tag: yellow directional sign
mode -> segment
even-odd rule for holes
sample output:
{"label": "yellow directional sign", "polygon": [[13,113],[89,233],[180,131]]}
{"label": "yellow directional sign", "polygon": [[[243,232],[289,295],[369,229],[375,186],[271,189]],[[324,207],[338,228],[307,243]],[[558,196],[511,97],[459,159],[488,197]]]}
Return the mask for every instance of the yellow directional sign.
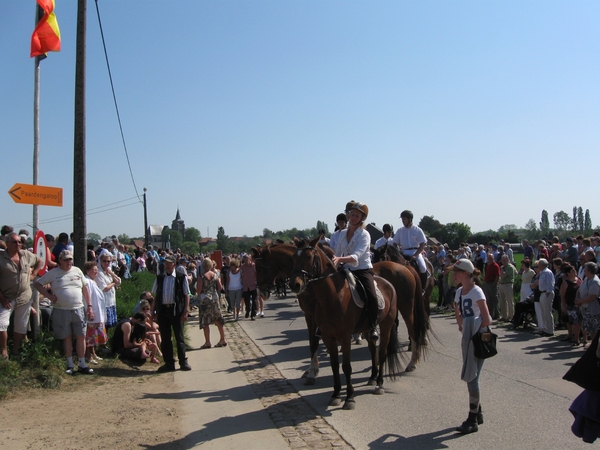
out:
{"label": "yellow directional sign", "polygon": [[63,206],[63,188],[16,183],[8,192],[15,203],[52,206]]}

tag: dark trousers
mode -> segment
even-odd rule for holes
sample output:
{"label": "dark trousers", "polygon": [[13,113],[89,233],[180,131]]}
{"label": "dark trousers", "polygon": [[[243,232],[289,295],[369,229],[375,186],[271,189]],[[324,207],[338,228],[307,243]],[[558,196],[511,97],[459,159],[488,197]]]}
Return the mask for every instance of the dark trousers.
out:
{"label": "dark trousers", "polygon": [[257,290],[255,289],[253,290],[247,290],[243,291],[242,295],[244,300],[247,312],[251,312],[251,317],[255,317],[257,309]]}
{"label": "dark trousers", "polygon": [[171,334],[171,328],[176,340],[179,363],[181,364],[186,361],[185,345],[183,329],[184,325],[181,320],[181,315],[173,315],[174,311],[174,307],[166,307],[163,305],[162,309],[158,315],[157,320],[161,336],[161,350],[163,354],[163,358],[166,365],[174,365],[173,348]]}
{"label": "dark trousers", "polygon": [[373,279],[374,275],[372,269],[367,269],[363,270],[354,270],[352,272],[364,287],[366,295],[366,305],[370,322],[371,328],[375,328],[377,324],[378,310],[378,304],[376,292]]}

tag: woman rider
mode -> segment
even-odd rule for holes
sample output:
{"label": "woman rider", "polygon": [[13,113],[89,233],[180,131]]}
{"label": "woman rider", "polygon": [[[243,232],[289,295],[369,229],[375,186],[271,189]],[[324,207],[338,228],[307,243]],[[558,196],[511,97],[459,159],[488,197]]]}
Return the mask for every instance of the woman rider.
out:
{"label": "woman rider", "polygon": [[343,264],[347,266],[361,283],[364,287],[366,295],[366,304],[369,316],[371,327],[370,339],[374,341],[378,340],[377,324],[378,308],[376,292],[373,280],[373,274],[372,265],[370,257],[370,244],[371,240],[370,235],[365,228],[365,221],[368,215],[368,208],[366,204],[358,202],[350,208],[348,228],[341,231],[334,250],[336,255],[333,259],[333,265]]}

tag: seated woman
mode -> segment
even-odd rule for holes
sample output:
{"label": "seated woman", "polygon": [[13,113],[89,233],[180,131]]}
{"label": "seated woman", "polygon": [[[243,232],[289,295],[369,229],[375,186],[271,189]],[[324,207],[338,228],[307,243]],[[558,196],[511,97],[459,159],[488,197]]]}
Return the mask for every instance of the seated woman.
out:
{"label": "seated woman", "polygon": [[[158,324],[156,324],[152,318],[151,306],[148,300],[143,299],[139,301],[140,306],[140,310],[146,317],[145,323],[146,327],[146,337],[150,344],[153,344],[156,349],[156,354],[162,357],[162,353],[160,350],[161,342],[161,338]],[[158,359],[152,355],[151,362],[157,364],[159,363]]]}
{"label": "seated woman", "polygon": [[144,360],[152,356],[147,351],[147,343],[145,339],[146,331],[145,322],[146,318],[144,314],[140,312],[131,317],[122,320],[116,325],[112,341],[112,348],[113,352],[125,358],[135,360]]}
{"label": "seated woman", "polygon": [[211,348],[209,324],[216,324],[220,334],[220,339],[215,347],[223,347],[227,345],[225,338],[223,325],[224,321],[220,309],[218,293],[222,291],[222,286],[220,278],[214,270],[214,264],[211,259],[205,258],[202,262],[202,268],[204,272],[198,279],[197,284],[197,292],[200,293],[200,312],[199,327],[204,330],[205,344],[201,346],[201,349]]}

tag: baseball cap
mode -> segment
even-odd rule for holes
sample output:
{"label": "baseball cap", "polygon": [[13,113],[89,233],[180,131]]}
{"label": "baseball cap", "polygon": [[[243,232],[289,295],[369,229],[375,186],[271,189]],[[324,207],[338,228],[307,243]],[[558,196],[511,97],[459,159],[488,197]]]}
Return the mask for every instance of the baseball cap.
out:
{"label": "baseball cap", "polygon": [[164,261],[166,262],[175,263],[176,261],[175,257],[171,255],[169,255],[165,257]]}
{"label": "baseball cap", "polygon": [[468,272],[469,273],[473,273],[474,269],[474,267],[471,261],[465,258],[461,259],[460,259],[452,266],[452,270],[457,269]]}
{"label": "baseball cap", "polygon": [[63,250],[59,255],[59,259],[62,260],[73,260],[73,255],[71,251],[67,250]]}

